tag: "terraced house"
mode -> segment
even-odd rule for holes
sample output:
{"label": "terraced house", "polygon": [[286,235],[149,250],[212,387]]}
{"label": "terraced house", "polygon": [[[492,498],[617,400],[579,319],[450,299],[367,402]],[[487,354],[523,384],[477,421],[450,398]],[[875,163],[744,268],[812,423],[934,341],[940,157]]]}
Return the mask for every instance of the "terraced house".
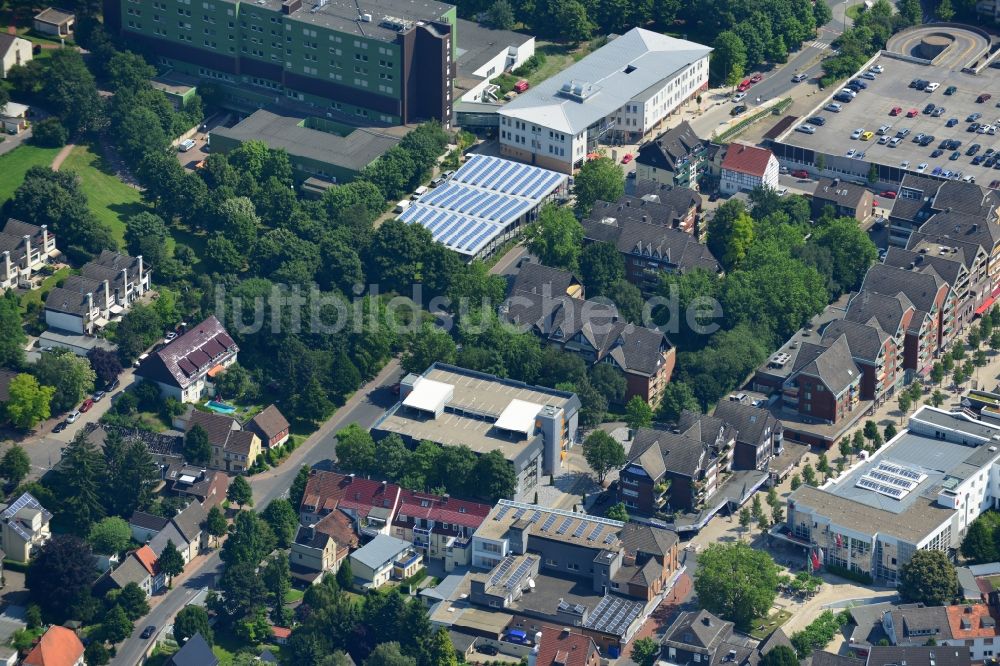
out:
{"label": "terraced house", "polygon": [[432,0],[261,0],[250,2],[235,0],[105,0],[104,18],[109,29],[156,55],[157,64],[217,85],[225,105],[243,113],[276,104],[310,111],[319,117],[335,116],[394,125],[433,118],[448,124],[451,116],[456,7]]}

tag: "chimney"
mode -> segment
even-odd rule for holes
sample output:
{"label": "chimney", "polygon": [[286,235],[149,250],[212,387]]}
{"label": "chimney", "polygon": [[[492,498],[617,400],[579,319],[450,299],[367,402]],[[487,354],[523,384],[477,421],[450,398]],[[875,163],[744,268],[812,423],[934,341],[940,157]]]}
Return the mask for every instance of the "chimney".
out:
{"label": "chimney", "polygon": [[527,656],[527,666],[536,666],[540,645],[542,638],[542,632],[538,631],[535,635],[535,643]]}
{"label": "chimney", "polygon": [[104,300],[102,304],[102,308],[107,308],[110,301],[111,296],[110,291],[110,283],[106,278],[104,281]]}
{"label": "chimney", "polygon": [[47,229],[47,225],[41,225],[42,235],[42,250],[43,252],[47,251],[49,240],[49,235]]}
{"label": "chimney", "polygon": [[705,626],[709,627],[712,626],[711,617],[710,617],[706,615],[706,616],[702,618],[702,622]]}
{"label": "chimney", "polygon": [[307,534],[310,541],[312,541],[315,537],[316,532],[316,528],[315,523],[306,527]]}
{"label": "chimney", "polygon": [[128,286],[129,282],[128,277],[128,271],[124,267],[121,271],[122,277],[122,281],[123,301],[119,304],[124,306],[128,304],[128,298],[129,290]]}
{"label": "chimney", "polygon": [[11,266],[10,251],[3,251],[3,263],[4,267],[3,278],[5,281],[11,273]]}
{"label": "chimney", "polygon": [[25,235],[23,236],[25,247],[25,268],[29,268],[32,262],[31,259],[31,239],[30,235]]}
{"label": "chimney", "polygon": [[89,291],[86,295],[87,307],[87,318],[90,318],[94,308],[93,293]]}
{"label": "chimney", "polygon": [[144,265],[143,256],[138,254],[137,258],[138,264],[137,289],[139,289],[139,293],[141,296],[144,291],[142,284],[143,283]]}

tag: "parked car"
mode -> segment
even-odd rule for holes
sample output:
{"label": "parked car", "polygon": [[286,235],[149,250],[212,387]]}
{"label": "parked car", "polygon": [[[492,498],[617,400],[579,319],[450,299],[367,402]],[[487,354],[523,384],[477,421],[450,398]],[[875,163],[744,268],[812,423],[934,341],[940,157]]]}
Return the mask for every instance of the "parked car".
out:
{"label": "parked car", "polygon": [[862,89],[867,89],[868,85],[863,80],[859,79],[855,79],[850,83],[861,88]]}
{"label": "parked car", "polygon": [[884,72],[884,67],[881,65],[875,65],[871,67],[870,66],[869,72],[870,71],[877,74]]}
{"label": "parked car", "polygon": [[484,644],[482,645],[477,645],[476,650],[478,652],[485,655],[494,656],[498,655],[499,651],[495,646],[491,645]]}
{"label": "parked car", "polygon": [[808,123],[818,126],[823,126],[826,121],[824,117],[818,116],[814,116],[807,119]]}
{"label": "parked car", "polygon": [[759,73],[755,73],[749,79],[751,83],[757,83],[759,82],[763,79],[763,75]]}
{"label": "parked car", "polygon": [[731,110],[730,115],[732,116],[736,116],[743,113],[747,110],[747,106],[742,104],[736,106]]}
{"label": "parked car", "polygon": [[950,86],[944,91],[944,95],[950,96],[954,94],[957,90],[957,86]]}
{"label": "parked car", "polygon": [[860,137],[862,141],[868,141],[872,139],[874,135],[874,132],[870,131],[866,131],[861,134],[861,137]]}
{"label": "parked car", "polygon": [[796,127],[796,131],[808,134],[815,134],[816,130],[814,126],[807,124],[803,124]]}
{"label": "parked car", "polygon": [[935,110],[936,106],[936,105],[932,103],[928,103],[924,108],[922,112],[926,115],[931,113]]}
{"label": "parked car", "polygon": [[79,411],[84,413],[90,410],[93,406],[94,402],[92,399],[88,398],[88,399],[84,400],[79,409]]}
{"label": "parked car", "polygon": [[109,393],[117,389],[120,385],[120,379],[116,378],[107,384],[104,390],[105,393]]}
{"label": "parked car", "polygon": [[740,92],[745,92],[752,86],[752,82],[748,79],[745,79],[738,85],[737,90]]}
{"label": "parked car", "polygon": [[940,84],[936,82],[930,82],[932,83],[928,83],[924,90],[929,93],[933,92],[939,88]]}
{"label": "parked car", "polygon": [[862,135],[865,131],[863,128],[858,128],[853,131],[851,135],[851,139],[860,139]]}
{"label": "parked car", "polygon": [[936,158],[942,155],[943,154],[943,150],[939,148],[940,149],[936,149],[931,153],[930,157],[932,158]]}
{"label": "parked car", "polygon": [[934,117],[940,117],[945,113],[946,109],[945,107],[937,107],[932,111],[931,116]]}
{"label": "parked car", "polygon": [[946,127],[952,127],[958,124],[958,122],[959,122],[957,118],[950,118],[946,123]]}
{"label": "parked car", "polygon": [[170,331],[166,333],[164,337],[164,341],[169,343],[170,342],[177,338],[177,333],[174,331]]}
{"label": "parked car", "polygon": [[976,100],[977,103],[983,103],[991,99],[991,94],[985,93],[980,95],[979,95]]}
{"label": "parked car", "polygon": [[852,148],[847,151],[845,155],[846,157],[851,158],[855,157],[857,150]]}
{"label": "parked car", "polygon": [[526,92],[530,87],[530,83],[526,80],[522,79],[515,83],[513,87],[513,90],[520,94]]}
{"label": "parked car", "polygon": [[68,427],[69,423],[65,420],[60,422],[54,426],[52,432],[55,433],[59,433],[63,431]]}
{"label": "parked car", "polygon": [[959,151],[955,150],[957,151],[952,152],[950,156],[949,155],[949,160],[954,161],[958,160],[961,155]]}
{"label": "parked car", "polygon": [[738,92],[732,96],[731,101],[735,103],[739,103],[745,99],[747,95],[745,92]]}
{"label": "parked car", "polygon": [[988,188],[993,189],[997,189],[1000,185],[1000,180],[994,180],[989,183]]}
{"label": "parked car", "polygon": [[922,173],[927,169],[928,165],[927,163],[921,163],[917,166],[916,170],[918,173]]}
{"label": "parked car", "polygon": [[877,79],[876,75],[874,73],[870,72],[863,72],[865,73],[861,74],[861,78],[873,81]]}
{"label": "parked car", "polygon": [[799,169],[801,170],[797,170],[790,172],[793,177],[802,179],[809,178],[810,176],[808,171],[803,169]]}
{"label": "parked car", "polygon": [[885,145],[889,143],[890,139],[890,137],[884,135],[879,137],[877,143],[880,145]]}
{"label": "parked car", "polygon": [[906,137],[910,132],[910,128],[902,128],[896,133],[896,137],[901,139]]}
{"label": "parked car", "polygon": [[902,108],[897,106],[892,108],[889,114],[891,116],[898,116],[901,112],[902,114]]}
{"label": "parked car", "polygon": [[92,396],[92,401],[96,403],[101,401],[105,396],[106,392],[102,390],[97,390]]}
{"label": "parked car", "polygon": [[74,423],[80,418],[81,414],[79,411],[74,410],[67,415],[65,421],[70,424]]}
{"label": "parked car", "polygon": [[139,367],[143,361],[145,361],[147,357],[148,359],[149,354],[147,353],[143,353],[133,362],[133,366],[135,367]]}
{"label": "parked car", "polygon": [[792,81],[796,83],[804,81],[808,78],[807,74],[803,73],[798,73],[792,77]]}
{"label": "parked car", "polygon": [[839,113],[842,109],[842,105],[835,103],[828,103],[824,108],[824,110],[835,113]]}
{"label": "parked car", "polygon": [[895,199],[897,195],[897,191],[893,191],[889,190],[891,191],[883,191],[879,196],[889,199]]}
{"label": "parked car", "polygon": [[179,144],[178,148],[180,152],[187,152],[196,146],[196,142],[192,139],[187,139]]}
{"label": "parked car", "polygon": [[969,146],[966,152],[966,155],[969,156],[975,155],[981,148],[981,144],[976,143]]}
{"label": "parked car", "polygon": [[894,148],[898,146],[901,143],[902,139],[898,137],[893,137],[888,143],[889,147]]}
{"label": "parked car", "polygon": [[910,118],[914,117],[918,115],[918,113],[917,109],[913,108],[912,108],[907,112],[906,117]]}
{"label": "parked car", "polygon": [[632,153],[626,153],[622,159],[622,164],[626,164],[630,163],[633,159],[634,157]]}

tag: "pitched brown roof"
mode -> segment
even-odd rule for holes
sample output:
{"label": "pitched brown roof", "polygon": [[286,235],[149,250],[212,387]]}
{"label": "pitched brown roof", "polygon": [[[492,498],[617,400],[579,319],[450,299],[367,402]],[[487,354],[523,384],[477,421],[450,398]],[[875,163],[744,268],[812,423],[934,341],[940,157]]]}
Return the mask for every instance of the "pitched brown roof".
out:
{"label": "pitched brown roof", "polygon": [[289,429],[290,425],[288,421],[275,405],[271,404],[251,420],[247,425],[248,428],[257,432],[263,439],[268,440]]}
{"label": "pitched brown roof", "polygon": [[185,388],[229,356],[238,351],[238,347],[215,316],[211,316],[158,351],[150,355],[135,372],[136,376],[166,384],[171,384]]}
{"label": "pitched brown roof", "polygon": [[233,432],[225,446],[225,451],[245,456],[249,456],[251,452],[253,441],[258,436],[254,433],[249,431],[242,430]]}
{"label": "pitched brown roof", "polygon": [[590,657],[597,649],[593,639],[588,636],[565,629],[552,626],[543,626],[541,640],[538,646],[538,652],[536,660],[536,666],[585,666],[588,662]]}
{"label": "pitched brown roof", "polygon": [[205,412],[195,409],[191,413],[187,428],[187,433],[196,425],[201,426],[208,435],[209,443],[214,446],[225,447],[230,438],[238,431],[239,425],[237,421],[231,417],[211,412]]}

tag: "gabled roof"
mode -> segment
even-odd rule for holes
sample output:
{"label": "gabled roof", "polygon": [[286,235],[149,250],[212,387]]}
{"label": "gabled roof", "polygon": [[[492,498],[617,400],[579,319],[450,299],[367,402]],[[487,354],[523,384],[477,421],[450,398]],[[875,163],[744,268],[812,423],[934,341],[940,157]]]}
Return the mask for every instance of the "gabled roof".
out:
{"label": "gabled roof", "polygon": [[383,534],[379,534],[369,543],[350,555],[353,559],[371,569],[376,570],[394,559],[401,554],[412,548],[410,543],[401,539]]}
{"label": "gabled roof", "polygon": [[900,293],[905,294],[916,309],[928,312],[932,311],[938,292],[946,283],[930,268],[926,271],[916,272],[882,264],[875,264],[867,272],[861,288],[862,291],[871,291],[888,296],[894,296]]}
{"label": "gabled roof", "polygon": [[171,657],[169,664],[171,666],[218,666],[219,661],[212,651],[211,648],[200,633],[196,633],[182,646],[180,650]]}
{"label": "gabled roof", "polygon": [[201,504],[197,501],[193,501],[174,517],[171,521],[189,543],[195,542],[199,537],[202,531],[201,525],[207,516],[207,512]]}
{"label": "gabled roof", "polygon": [[936,245],[933,253],[919,251],[926,248],[916,249],[928,238],[917,232],[912,232],[908,244],[912,249],[904,249],[896,247],[890,247],[883,262],[887,265],[918,272],[931,268],[948,283],[954,285],[975,259],[979,248],[973,244],[967,248],[973,250],[967,253],[961,248],[955,247],[956,251],[952,252],[950,247],[948,254],[939,254]]}
{"label": "gabled roof", "polygon": [[675,547],[678,542],[677,534],[672,531],[634,522],[627,522],[618,535],[626,551],[649,554],[661,558],[666,555]]}
{"label": "gabled roof", "polygon": [[239,430],[239,423],[234,418],[220,414],[193,409],[185,431],[189,432],[195,425],[201,426],[207,433],[209,443],[214,446],[225,447],[231,436]]}
{"label": "gabled roof", "polygon": [[741,442],[756,446],[768,428],[773,432],[781,427],[781,423],[768,410],[732,400],[720,400],[715,409],[714,416],[720,419],[732,427],[737,431],[737,440]]}
{"label": "gabled roof", "polygon": [[259,439],[256,433],[246,430],[239,430],[232,433],[224,448],[226,452],[232,453],[245,456],[249,456],[252,450],[254,439]]}
{"label": "gabled roof", "polygon": [[840,179],[820,178],[812,200],[819,205],[824,205],[828,203],[849,208],[856,208],[862,205],[866,198],[871,197],[867,188]]}
{"label": "gabled roof", "polygon": [[640,464],[654,480],[659,478],[650,473],[658,471],[661,463],[655,460],[657,453],[661,458],[664,471],[693,478],[702,468],[705,460],[713,458],[716,445],[735,437],[735,431],[720,420],[710,416],[698,414],[685,410],[675,431],[660,427],[636,429],[628,456],[629,464]]}
{"label": "gabled roof", "polygon": [[740,143],[731,143],[721,165],[721,169],[762,177],[766,170],[769,162],[773,155],[770,150]]}
{"label": "gabled roof", "polygon": [[[992,215],[979,211],[966,213],[952,208],[938,213],[931,217],[919,227],[918,231],[926,237],[939,240],[941,245],[952,245],[951,241],[975,244],[983,248],[987,253],[991,253],[995,244],[1000,241],[1000,227]],[[971,186],[978,189],[978,186]]]}
{"label": "gabled roof", "polygon": [[573,135],[580,133],[596,122],[612,114],[630,100],[657,92],[656,85],[674,73],[708,56],[712,48],[692,42],[678,39],[640,28],[635,28],[617,37],[586,57],[515,98],[500,110],[500,114]]}
{"label": "gabled roof", "polygon": [[572,287],[581,287],[581,282],[575,275],[568,271],[531,262],[523,265],[515,278],[512,288],[512,292],[524,292],[536,294],[550,294],[554,296],[566,295]]}
{"label": "gabled roof", "polygon": [[251,429],[257,432],[261,435],[263,439],[269,440],[288,430],[290,426],[289,422],[275,405],[271,404],[258,414],[247,424],[247,428]]}
{"label": "gabled roof", "polygon": [[[84,277],[99,281],[107,280],[113,288],[123,289],[126,285],[126,276],[129,283],[137,283],[141,278],[139,272],[140,258],[115,252],[105,249],[98,257],[84,265],[81,269],[81,273]],[[149,269],[148,264],[143,264],[143,273],[148,273]],[[125,276],[122,271],[126,271]]]}
{"label": "gabled roof", "polygon": [[640,147],[635,162],[642,164],[673,171],[677,170],[678,162],[687,157],[696,150],[704,146],[706,142],[697,136],[690,124],[685,120],[678,125],[668,130],[652,141],[647,143]]}
{"label": "gabled roof", "polygon": [[663,640],[667,642],[691,646],[705,650],[713,650],[731,634],[733,624],[717,617],[706,610],[681,612],[668,629]]}
{"label": "gabled roof", "polygon": [[448,496],[440,496],[403,489],[400,496],[400,504],[396,515],[404,515],[410,518],[419,518],[439,523],[446,523],[463,526],[475,530],[486,518],[492,509],[492,505],[452,498]]}
{"label": "gabled roof", "polygon": [[907,329],[916,309],[904,293],[889,295],[866,290],[856,294],[850,299],[845,315],[845,320],[873,325],[877,325],[884,331],[894,336],[899,332],[903,332]]}
{"label": "gabled roof", "polygon": [[[797,370],[799,374],[806,374],[820,379],[833,394],[839,395],[853,383],[857,381],[861,374],[854,361],[845,335],[842,335],[813,357],[813,359]],[[803,343],[804,347],[809,343]]]}
{"label": "gabled roof", "polygon": [[135,583],[140,585],[146,579],[152,575],[141,562],[134,557],[128,556],[110,575],[111,578],[119,588],[123,588],[130,583]]}
{"label": "gabled roof", "polygon": [[139,377],[184,388],[202,376],[226,357],[238,351],[238,347],[223,327],[217,318],[213,315],[147,358],[134,373]]}
{"label": "gabled roof", "polygon": [[88,313],[88,300],[86,294],[59,287],[55,287],[48,292],[45,301],[45,309],[50,311],[85,317]]}
{"label": "gabled roof", "polygon": [[[315,531],[315,538],[319,539],[313,547],[322,547],[325,543],[325,539],[333,539],[339,549],[352,550],[358,547],[359,541],[354,529],[353,523],[347,515],[338,510],[325,515],[314,525]],[[314,545],[306,540],[311,536],[306,528],[300,527],[299,532],[296,537],[296,542],[305,545]]]}
{"label": "gabled roof", "polygon": [[846,320],[837,320],[830,323],[823,332],[822,343],[830,345],[841,337],[845,337],[851,354],[853,358],[872,363],[876,362],[891,336],[879,327]]}
{"label": "gabled roof", "polygon": [[148,544],[151,550],[155,553],[157,557],[161,556],[168,542],[172,541],[175,547],[180,550],[186,547],[189,543],[184,535],[172,521],[153,537]]}
{"label": "gabled roof", "polygon": [[592,638],[582,634],[573,632],[567,628],[559,628],[551,626],[543,626],[541,632],[541,640],[538,645],[537,655],[535,659],[535,666],[586,666],[592,654],[597,651],[597,647]]}
{"label": "gabled roof", "polygon": [[132,556],[148,571],[150,575],[155,575],[157,568],[157,559],[156,555],[148,545],[144,545],[132,553]]}
{"label": "gabled roof", "polygon": [[[23,666],[74,666],[82,656],[85,648],[76,633],[67,628],[59,626],[50,626],[48,630],[43,634],[39,642],[23,660]],[[206,666],[202,664],[198,666]]]}
{"label": "gabled roof", "polygon": [[170,521],[170,519],[140,511],[135,511],[129,519],[129,524],[135,526],[154,531],[161,531]]}
{"label": "gabled roof", "polygon": [[17,536],[26,542],[32,539],[30,521],[22,520],[23,512],[41,512],[43,525],[52,519],[52,514],[47,510],[30,493],[25,492],[6,507],[0,515],[0,520],[10,526]]}
{"label": "gabled roof", "polygon": [[366,515],[372,507],[395,508],[399,499],[400,489],[397,485],[320,470],[312,470],[303,496],[302,505],[315,507],[315,512],[323,513],[333,511],[339,507],[356,511],[361,515]]}

